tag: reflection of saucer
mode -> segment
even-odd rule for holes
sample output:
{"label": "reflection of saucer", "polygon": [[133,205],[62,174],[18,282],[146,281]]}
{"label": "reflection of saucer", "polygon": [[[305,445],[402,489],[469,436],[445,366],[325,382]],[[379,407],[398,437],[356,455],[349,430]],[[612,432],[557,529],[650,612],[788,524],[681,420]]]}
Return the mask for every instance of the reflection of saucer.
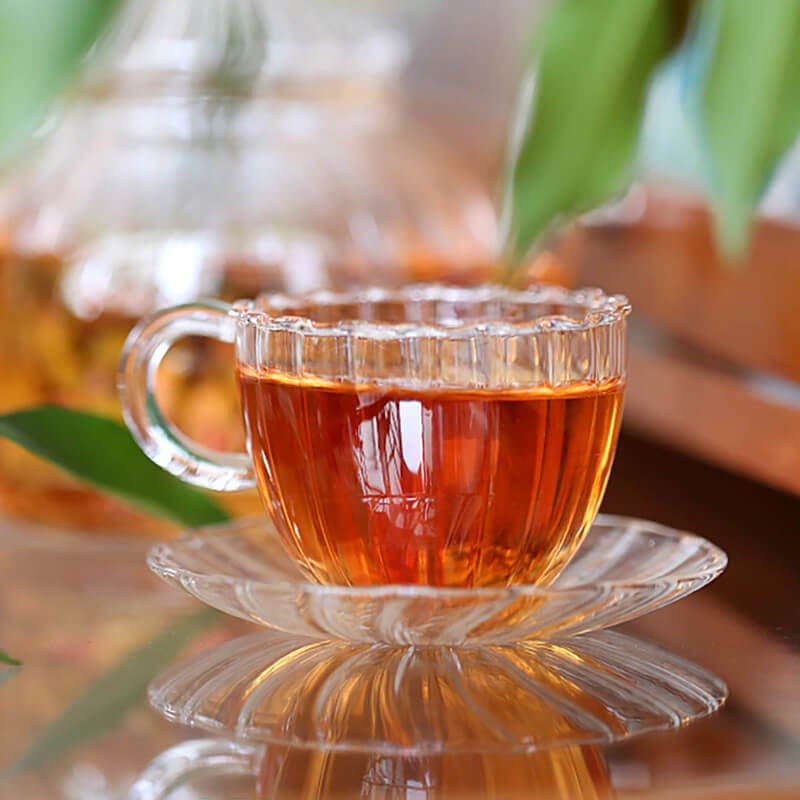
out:
{"label": "reflection of saucer", "polygon": [[723,683],[703,669],[669,652],[624,634],[608,631],[559,642],[524,643],[512,646],[464,648],[397,648],[381,645],[313,641],[277,632],[260,632],[242,637],[184,661],[157,678],[150,688],[151,703],[171,720],[242,740],[341,751],[362,751],[393,756],[467,752],[498,753],[529,752],[551,747],[614,741],[647,731],[676,727],[718,709],[727,694]]}
{"label": "reflection of saucer", "polygon": [[600,516],[570,563],[551,586],[518,585],[506,588],[456,589],[413,586],[352,587],[311,584],[285,552],[273,527],[263,518],[243,520],[193,531],[176,541],[157,545],[150,551],[148,563],[157,574],[210,605],[231,614],[281,630],[317,638],[334,638],[354,642],[383,642],[389,644],[501,644],[533,638],[543,639],[600,629],[640,616],[677,600],[707,584],[721,573],[728,560],[722,551],[704,539],[652,523],[627,518]]}

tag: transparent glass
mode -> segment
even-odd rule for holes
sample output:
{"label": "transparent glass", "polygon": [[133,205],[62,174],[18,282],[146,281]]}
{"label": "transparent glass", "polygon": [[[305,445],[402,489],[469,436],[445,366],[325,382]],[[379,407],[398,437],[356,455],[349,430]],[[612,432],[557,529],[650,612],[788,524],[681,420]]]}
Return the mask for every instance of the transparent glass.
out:
{"label": "transparent glass", "polygon": [[719,709],[728,693],[724,682],[703,668],[655,645],[612,630],[551,642],[530,642],[500,647],[434,647],[412,648],[313,640],[294,635],[262,631],[232,640],[171,666],[153,681],[149,689],[150,703],[171,721],[249,742],[319,748],[337,752],[359,751],[390,756],[421,756],[433,753],[525,753],[571,746],[617,742],[647,732],[676,728]]}
{"label": "transparent glass", "polygon": [[[324,748],[316,748],[232,743],[220,738],[187,741],[159,755],[142,773],[130,791],[129,800],[165,800],[195,787],[198,780],[203,781],[198,797],[261,798],[272,800],[479,800],[505,800],[533,796],[556,800],[611,800],[616,796],[604,757],[598,747],[572,747],[522,754],[433,754],[422,756],[389,756],[360,752],[333,752]],[[249,785],[228,789],[232,775],[249,775]],[[207,779],[214,779],[214,792],[205,789]]]}
{"label": "transparent glass", "polygon": [[264,626],[311,637],[397,645],[444,646],[503,644],[534,638],[540,640],[580,634],[625,622],[674,602],[706,585],[725,570],[727,555],[705,539],[642,520],[600,515],[568,564],[551,585],[469,588],[414,586],[383,586],[365,587],[327,586],[311,582],[285,549],[275,528],[265,519],[254,518],[192,531],[180,538],[153,546],[147,558],[150,568],[168,582],[221,611]]}
{"label": "transparent glass", "polygon": [[234,776],[257,776],[263,748],[248,744],[217,739],[188,740],[167,750],[152,760],[138,777],[127,796],[129,800],[165,800],[178,790],[185,789],[191,781],[212,776],[216,778]]}
{"label": "transparent glass", "polygon": [[[409,584],[464,586],[503,585],[551,581],[568,561],[592,523],[604,491],[615,450],[625,381],[626,298],[591,290],[572,292],[542,285],[519,292],[496,287],[465,289],[432,286],[342,294],[266,295],[230,306],[196,305],[166,310],[140,324],[127,340],[120,372],[122,399],[128,425],[150,458],[185,480],[213,489],[236,489],[256,483],[285,546],[308,574],[320,582],[352,585]],[[158,363],[174,341],[187,335],[212,336],[234,344],[249,454],[214,454],[191,444],[159,411],[154,392]]]}

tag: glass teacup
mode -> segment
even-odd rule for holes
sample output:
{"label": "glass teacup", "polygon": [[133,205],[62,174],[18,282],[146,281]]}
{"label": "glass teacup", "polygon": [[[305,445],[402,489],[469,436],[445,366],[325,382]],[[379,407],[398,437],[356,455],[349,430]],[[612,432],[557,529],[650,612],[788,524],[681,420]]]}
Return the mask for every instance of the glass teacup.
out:
{"label": "glass teacup", "polygon": [[[311,578],[321,582],[352,585],[409,584],[474,587],[551,581],[568,561],[590,527],[604,493],[616,445],[625,383],[627,299],[593,290],[570,291],[540,286],[517,292],[498,287],[463,289],[432,286],[338,294],[321,292],[297,296],[270,294],[232,304],[197,304],[167,309],[141,322],[127,339],[119,381],[127,423],[144,450],[154,461],[186,481],[216,490],[235,490],[256,484],[286,547]],[[191,442],[163,417],[153,395],[158,364],[171,344],[184,336],[207,336],[234,343],[249,454],[212,453]]]}

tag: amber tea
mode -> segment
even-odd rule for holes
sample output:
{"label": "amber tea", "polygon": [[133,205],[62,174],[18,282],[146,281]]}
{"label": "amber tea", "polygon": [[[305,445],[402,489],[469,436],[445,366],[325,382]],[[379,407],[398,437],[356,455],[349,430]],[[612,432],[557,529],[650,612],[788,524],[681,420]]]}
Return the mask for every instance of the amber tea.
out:
{"label": "amber tea", "polygon": [[[289,552],[312,580],[358,586],[401,584],[471,588],[551,581],[574,553],[592,523],[604,491],[616,445],[624,388],[627,299],[593,290],[570,291],[542,284],[519,292],[496,286],[459,288],[430,285],[339,293],[321,292],[298,295],[265,295],[233,304],[201,303],[168,309],[140,323],[128,339],[121,366],[121,388],[127,423],[147,454],[184,480],[221,491],[256,486]],[[152,382],[160,360],[174,342],[186,336],[205,336],[234,343],[248,453],[213,452],[192,443],[164,421]]]}
{"label": "amber tea", "polygon": [[623,387],[619,380],[602,385],[581,384],[558,390],[539,388],[517,391],[410,390],[378,386],[337,384],[292,379],[280,374],[257,375],[245,366],[239,373],[243,408],[261,494],[286,544],[313,576],[325,582],[362,585],[396,583],[468,587],[548,580],[566,562],[593,519],[604,490],[615,447]]}

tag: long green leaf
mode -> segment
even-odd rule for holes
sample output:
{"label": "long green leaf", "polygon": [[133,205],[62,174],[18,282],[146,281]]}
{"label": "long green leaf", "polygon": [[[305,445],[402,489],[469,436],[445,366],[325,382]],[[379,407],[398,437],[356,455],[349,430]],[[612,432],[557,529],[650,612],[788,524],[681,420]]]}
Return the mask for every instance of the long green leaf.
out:
{"label": "long green leaf", "polygon": [[759,3],[752,0],[705,0],[701,22],[702,28],[716,32],[711,38],[713,48],[704,91],[703,114],[712,169],[712,181],[720,216],[719,230],[724,248],[730,252],[741,251],[746,244],[751,215],[780,156],[790,147],[800,132],[800,3],[795,0],[771,0]]}
{"label": "long green leaf", "polygon": [[22,662],[10,656],[4,651],[0,650],[0,664],[3,664],[13,666],[20,666]]}
{"label": "long green leaf", "polygon": [[184,647],[201,631],[219,617],[218,612],[211,609],[204,609],[169,628],[140,648],[126,656],[74,700],[57,719],[50,723],[27,749],[10,765],[4,770],[0,778],[5,779],[24,771],[35,768],[98,736],[113,730],[130,710],[140,703],[153,676],[165,668]]}
{"label": "long green leaf", "polygon": [[72,75],[81,58],[93,43],[117,5],[117,0],[0,0],[0,160],[10,154],[18,146],[21,139],[37,122],[52,97]]}
{"label": "long green leaf", "polygon": [[56,406],[41,406],[0,416],[0,435],[45,458],[84,481],[146,511],[189,526],[225,521],[229,516],[211,497],[171,476],[148,459],[143,453],[127,429],[119,423],[104,417]]}
{"label": "long green leaf", "polygon": [[511,143],[512,163],[505,213],[509,248],[515,258],[524,256],[537,239],[557,218],[591,209],[625,188],[630,179],[647,89],[652,72],[669,51],[674,37],[674,7],[666,0],[560,0],[544,22],[532,96],[529,103],[521,103],[517,129],[519,140]]}

